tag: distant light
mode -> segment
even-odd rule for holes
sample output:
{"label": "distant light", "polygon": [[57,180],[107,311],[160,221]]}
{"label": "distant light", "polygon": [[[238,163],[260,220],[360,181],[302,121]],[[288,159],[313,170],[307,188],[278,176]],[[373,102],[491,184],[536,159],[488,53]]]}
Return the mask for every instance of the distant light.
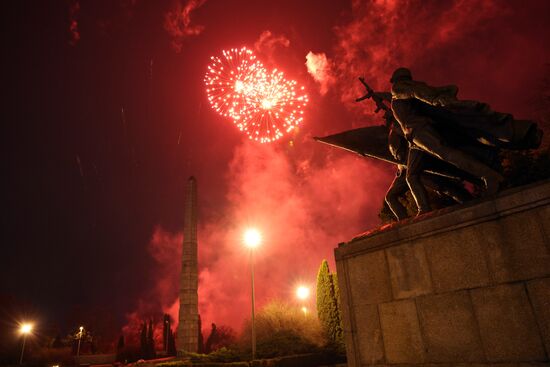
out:
{"label": "distant light", "polygon": [[301,309],[305,316],[306,314],[307,316],[308,311],[307,307],[303,306]]}
{"label": "distant light", "polygon": [[84,328],[85,327],[81,326],[79,328],[80,332],[82,332]]}
{"label": "distant light", "polygon": [[33,328],[33,325],[29,323],[23,323],[20,328],[20,332],[24,334],[27,334],[31,332]]}
{"label": "distant light", "polygon": [[308,298],[310,294],[310,290],[308,287],[304,286],[298,286],[296,290],[296,295],[299,299],[304,300]]}
{"label": "distant light", "polygon": [[262,241],[262,237],[260,232],[256,229],[252,228],[246,230],[243,237],[244,243],[247,247],[252,249],[258,247]]}

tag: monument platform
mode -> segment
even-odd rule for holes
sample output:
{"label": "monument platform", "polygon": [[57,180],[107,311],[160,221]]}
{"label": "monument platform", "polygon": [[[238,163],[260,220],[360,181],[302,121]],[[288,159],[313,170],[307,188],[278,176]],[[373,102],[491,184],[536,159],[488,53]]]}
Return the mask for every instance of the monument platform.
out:
{"label": "monument platform", "polygon": [[378,231],[362,235],[340,245],[335,251],[348,362],[349,367],[378,365],[383,366],[402,364],[415,365],[442,364],[509,366],[550,365],[550,180],[502,192],[492,200],[483,200],[437,212]]}

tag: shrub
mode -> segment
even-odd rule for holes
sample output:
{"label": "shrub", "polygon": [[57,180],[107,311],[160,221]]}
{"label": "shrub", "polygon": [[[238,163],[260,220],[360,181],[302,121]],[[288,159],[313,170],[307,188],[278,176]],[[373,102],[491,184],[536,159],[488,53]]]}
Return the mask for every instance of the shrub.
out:
{"label": "shrub", "polygon": [[[282,356],[300,353],[310,353],[316,351],[324,342],[320,325],[318,319],[312,314],[304,315],[300,308],[275,300],[263,307],[257,314],[255,319],[257,343],[257,357],[263,358],[277,356]],[[251,348],[251,325],[249,319],[245,324],[238,345],[241,352],[245,355],[250,356]]]}

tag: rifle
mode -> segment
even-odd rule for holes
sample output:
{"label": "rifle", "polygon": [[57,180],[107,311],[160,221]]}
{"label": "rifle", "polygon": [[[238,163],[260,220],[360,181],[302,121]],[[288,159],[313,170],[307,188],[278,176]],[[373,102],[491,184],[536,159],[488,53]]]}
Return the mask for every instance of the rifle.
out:
{"label": "rifle", "polygon": [[384,110],[384,115],[383,117],[386,122],[386,126],[390,126],[394,120],[393,113],[390,107],[387,106],[384,102],[385,98],[383,97],[384,93],[378,93],[373,90],[365,81],[364,77],[358,77],[359,81],[363,84],[367,91],[367,92],[363,97],[356,98],[355,102],[360,102],[366,99],[371,99],[375,102],[376,106],[375,114],[376,112],[377,114],[380,110]]}

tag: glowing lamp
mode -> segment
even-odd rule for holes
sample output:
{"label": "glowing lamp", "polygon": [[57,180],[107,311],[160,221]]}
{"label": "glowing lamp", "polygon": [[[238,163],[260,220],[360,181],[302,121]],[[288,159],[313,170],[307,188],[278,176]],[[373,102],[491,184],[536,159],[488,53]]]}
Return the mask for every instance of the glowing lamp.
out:
{"label": "glowing lamp", "polygon": [[252,228],[246,230],[243,237],[245,246],[246,246],[251,249],[258,247],[260,245],[262,238],[261,233],[257,230]]}
{"label": "glowing lamp", "polygon": [[298,299],[304,300],[308,298],[310,294],[310,290],[308,287],[304,286],[299,286],[296,290],[296,295]]}
{"label": "glowing lamp", "polygon": [[32,324],[27,323],[23,323],[20,328],[20,332],[23,334],[29,334],[32,330],[33,327]]}

